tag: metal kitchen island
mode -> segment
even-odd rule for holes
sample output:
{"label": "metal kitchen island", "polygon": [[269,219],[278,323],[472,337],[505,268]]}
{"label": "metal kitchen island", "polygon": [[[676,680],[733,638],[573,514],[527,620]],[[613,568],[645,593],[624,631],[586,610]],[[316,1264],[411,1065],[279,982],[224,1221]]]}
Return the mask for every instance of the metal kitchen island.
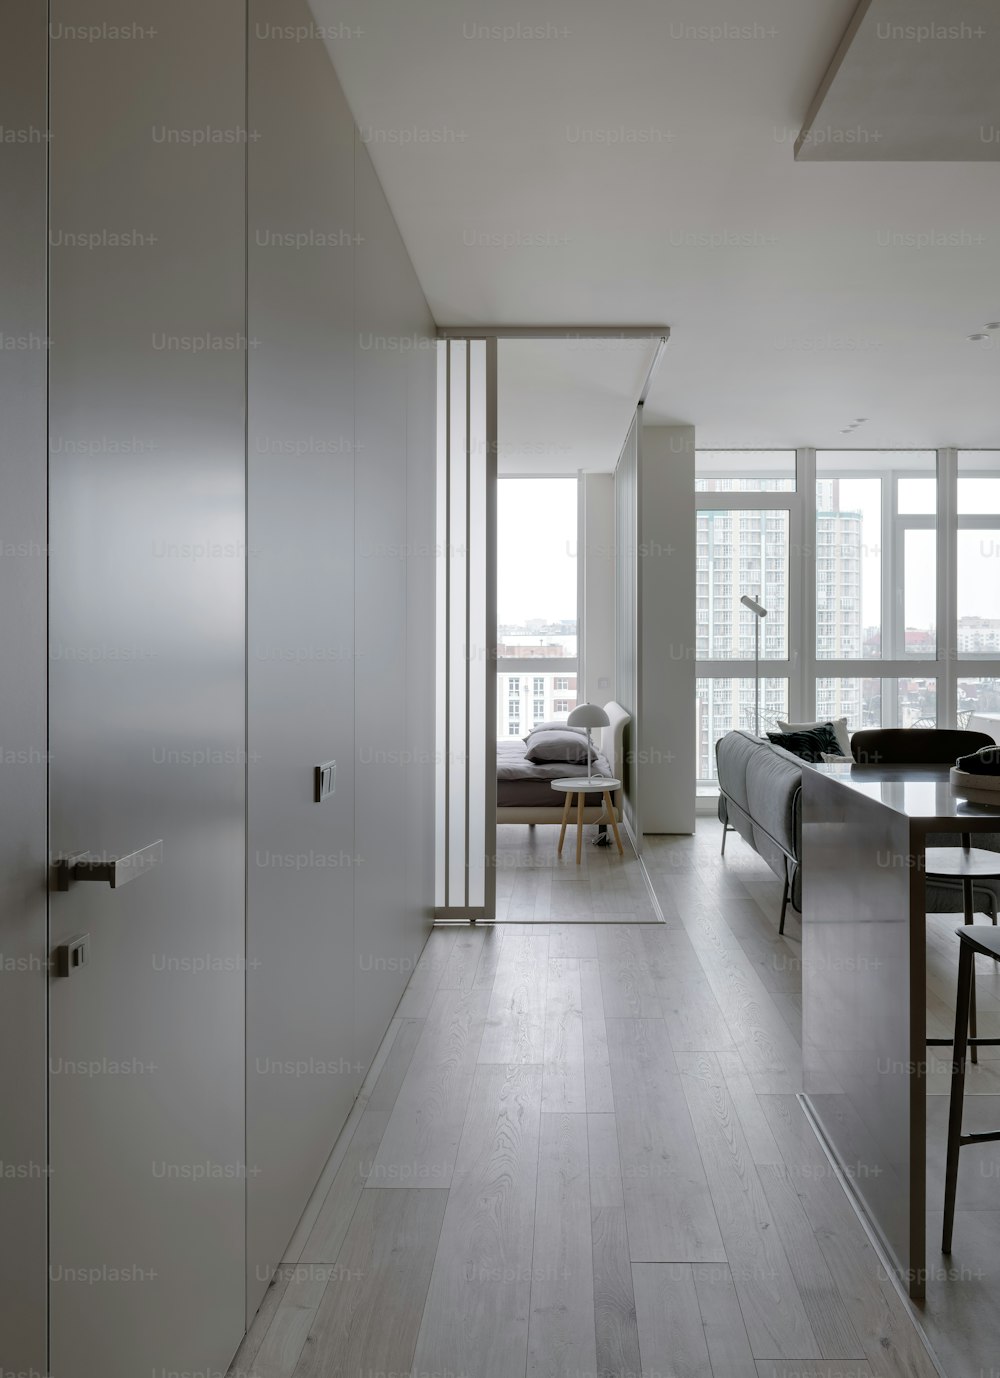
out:
{"label": "metal kitchen island", "polygon": [[[803,768],[802,813],[803,1066],[805,1100],[820,1131],[913,1299],[924,1297],[926,1278],[926,930],[924,855],[929,834],[969,834],[1000,831],[1000,810],[959,800],[951,792],[947,767],[830,765]],[[962,924],[962,913],[954,914],[956,928]]]}

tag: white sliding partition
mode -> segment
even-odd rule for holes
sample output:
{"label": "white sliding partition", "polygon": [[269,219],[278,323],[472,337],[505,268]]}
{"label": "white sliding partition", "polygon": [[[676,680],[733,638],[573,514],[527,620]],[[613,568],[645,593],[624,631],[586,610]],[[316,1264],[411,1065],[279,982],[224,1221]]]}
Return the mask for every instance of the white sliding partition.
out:
{"label": "white sliding partition", "polygon": [[623,817],[637,851],[641,845],[641,828],[638,817],[638,761],[635,749],[641,651],[638,636],[638,608],[639,604],[637,532],[639,503],[638,442],[639,417],[638,412],[629,429],[615,472],[615,676],[617,700],[632,716],[625,729],[623,760]]}
{"label": "white sliding partition", "polygon": [[488,338],[441,340],[438,345],[438,570],[437,601],[438,661],[437,730],[437,857],[435,913],[439,920],[495,919],[496,712],[496,339]]}

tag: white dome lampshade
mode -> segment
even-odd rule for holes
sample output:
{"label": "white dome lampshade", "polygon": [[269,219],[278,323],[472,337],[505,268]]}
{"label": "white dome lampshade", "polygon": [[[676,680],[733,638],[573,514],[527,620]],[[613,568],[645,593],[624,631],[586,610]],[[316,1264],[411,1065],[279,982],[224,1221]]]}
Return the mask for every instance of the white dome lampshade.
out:
{"label": "white dome lampshade", "polygon": [[567,721],[567,726],[585,728],[587,733],[588,751],[588,770],[587,779],[589,784],[593,777],[592,770],[593,754],[591,736],[592,728],[597,727],[604,727],[610,724],[609,716],[604,709],[599,706],[587,703],[579,705],[570,712]]}

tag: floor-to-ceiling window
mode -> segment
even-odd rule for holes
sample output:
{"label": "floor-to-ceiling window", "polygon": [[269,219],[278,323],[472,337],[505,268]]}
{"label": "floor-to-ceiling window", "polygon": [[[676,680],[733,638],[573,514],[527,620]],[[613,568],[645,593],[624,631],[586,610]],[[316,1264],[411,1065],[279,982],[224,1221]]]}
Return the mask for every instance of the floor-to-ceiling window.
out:
{"label": "floor-to-ceiling window", "polygon": [[815,459],[815,656],[813,713],[824,720],[846,716],[849,731],[872,726],[935,726],[937,719],[937,464],[935,451],[842,451],[817,451]]}
{"label": "floor-to-ceiling window", "polygon": [[956,454],[955,613],[955,706],[958,725],[970,725],[1000,738],[1000,451],[961,451]]}
{"label": "floor-to-ceiling window", "polygon": [[[759,689],[759,731],[766,731],[789,712],[790,631],[798,617],[798,593],[789,573],[801,550],[801,508],[797,495],[795,451],[700,451],[696,453],[697,528],[696,643],[698,766],[699,789],[715,790],[715,741],[732,728],[758,730],[758,687],[754,676],[755,638],[759,638],[761,673]],[[740,602],[748,594],[768,611],[760,620]]]}
{"label": "floor-to-ceiling window", "polygon": [[498,480],[497,515],[497,732],[499,739],[525,736],[536,723],[565,720],[577,703],[578,666],[577,477],[563,477],[503,477]]}
{"label": "floor-to-ceiling window", "polygon": [[778,721],[847,718],[849,730],[872,726],[977,726],[1000,737],[1000,451],[802,450],[794,451],[699,451],[696,464],[698,511],[697,625],[698,787],[702,795],[715,792],[714,743],[727,730],[755,728],[757,695],[753,669],[755,616],[739,602],[748,593],[768,610],[760,625],[760,731],[772,730]]}

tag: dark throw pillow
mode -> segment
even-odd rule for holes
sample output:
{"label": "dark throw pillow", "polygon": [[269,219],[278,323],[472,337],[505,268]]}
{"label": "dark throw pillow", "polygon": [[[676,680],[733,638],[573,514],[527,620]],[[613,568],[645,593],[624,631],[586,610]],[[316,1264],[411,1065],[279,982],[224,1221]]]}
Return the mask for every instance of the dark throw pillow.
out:
{"label": "dark throw pillow", "polygon": [[981,748],[975,753],[958,758],[956,762],[956,768],[967,773],[995,776],[1000,775],[1000,746],[994,745]]}
{"label": "dark throw pillow", "polygon": [[[535,731],[531,736],[524,759],[537,764],[556,762],[564,762],[570,764],[587,764],[588,757],[586,737],[573,730],[557,730]],[[595,747],[592,754],[595,759],[597,754]]]}
{"label": "dark throw pillow", "polygon": [[769,741],[803,760],[813,764],[823,764],[823,753],[841,756],[841,748],[832,724],[827,723],[815,727],[787,733],[770,732],[766,734]]}

